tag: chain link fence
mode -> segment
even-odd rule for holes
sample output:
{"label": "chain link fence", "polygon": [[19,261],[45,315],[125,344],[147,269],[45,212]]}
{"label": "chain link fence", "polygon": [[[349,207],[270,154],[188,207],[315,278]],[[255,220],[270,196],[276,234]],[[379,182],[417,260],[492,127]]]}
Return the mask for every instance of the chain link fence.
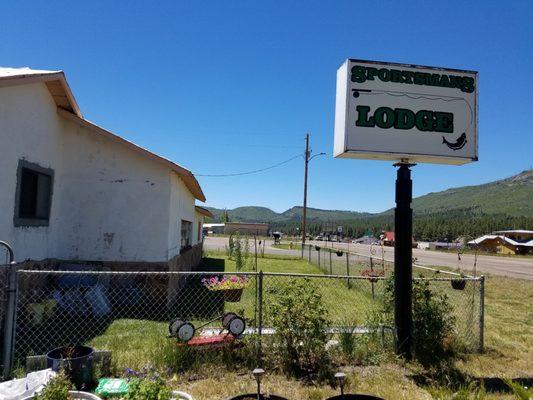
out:
{"label": "chain link fence", "polygon": [[[38,357],[57,347],[87,343],[96,349],[111,351],[112,370],[137,369],[148,363],[158,367],[170,365],[186,368],[207,363],[225,363],[228,367],[246,364],[249,368],[259,364],[261,343],[268,343],[275,331],[274,316],[270,305],[278,301],[284,290],[295,282],[312,284],[322,299],[328,324],[327,333],[333,344],[341,340],[342,334],[359,335],[378,335],[382,347],[394,345],[394,333],[391,316],[384,313],[384,304],[387,300],[388,276],[361,275],[362,267],[351,267],[358,262],[345,255],[340,256],[316,250],[307,255],[329,273],[313,275],[253,272],[151,272],[18,270],[17,275],[17,290],[13,366],[32,370],[31,362],[43,359]],[[465,349],[476,350],[482,346],[483,278],[466,277],[460,278],[414,278],[428,281],[432,291],[446,295],[455,317],[456,336]],[[205,282],[215,279],[219,281],[223,279],[246,279],[242,292],[213,291],[206,287]],[[193,339],[180,341],[176,337],[182,324],[191,324],[195,330]],[[228,329],[244,330],[240,336],[228,335]],[[169,322],[174,322],[174,337],[170,335]],[[229,322],[236,317],[240,319],[230,327]],[[347,262],[349,266],[351,274],[345,274]],[[336,274],[344,266],[344,274]]]}
{"label": "chain link fence", "polygon": [[[432,268],[413,263],[414,281],[429,281],[429,287],[433,292],[446,297],[450,303],[455,321],[457,334],[461,339],[462,345],[469,349],[482,350],[484,337],[484,278],[458,274],[454,272]],[[371,251],[374,256],[367,256],[331,247],[316,245],[305,245],[302,253],[304,258],[319,268],[326,275],[342,274],[367,277],[374,295],[382,291],[377,282],[381,282],[382,278],[390,277],[394,270],[394,264],[382,246],[376,246]]]}
{"label": "chain link fence", "polygon": [[337,249],[332,247],[316,245],[304,245],[303,253],[303,258],[309,262],[319,267],[323,273],[333,275],[346,275],[361,276],[366,274],[370,275],[385,276],[388,271],[392,271],[394,264],[382,254],[383,250],[376,245],[377,249],[371,251],[377,255],[374,257],[370,257],[343,250]]}

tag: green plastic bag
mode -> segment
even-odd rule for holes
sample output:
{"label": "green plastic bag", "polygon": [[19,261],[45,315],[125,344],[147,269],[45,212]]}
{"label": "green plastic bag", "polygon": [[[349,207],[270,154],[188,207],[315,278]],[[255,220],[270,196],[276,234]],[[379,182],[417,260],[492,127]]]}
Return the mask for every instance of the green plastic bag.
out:
{"label": "green plastic bag", "polygon": [[95,393],[104,397],[115,396],[121,396],[127,394],[129,387],[125,379],[113,378],[101,378],[95,391]]}

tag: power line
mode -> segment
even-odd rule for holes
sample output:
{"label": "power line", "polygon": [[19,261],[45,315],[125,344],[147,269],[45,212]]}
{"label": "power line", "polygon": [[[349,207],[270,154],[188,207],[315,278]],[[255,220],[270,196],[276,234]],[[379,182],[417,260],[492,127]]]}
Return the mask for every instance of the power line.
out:
{"label": "power line", "polygon": [[286,160],[276,164],[260,169],[249,171],[236,173],[226,174],[194,174],[195,176],[210,177],[228,177],[246,175],[258,173],[266,171],[283,165],[293,160],[302,156],[301,154],[298,154]]}

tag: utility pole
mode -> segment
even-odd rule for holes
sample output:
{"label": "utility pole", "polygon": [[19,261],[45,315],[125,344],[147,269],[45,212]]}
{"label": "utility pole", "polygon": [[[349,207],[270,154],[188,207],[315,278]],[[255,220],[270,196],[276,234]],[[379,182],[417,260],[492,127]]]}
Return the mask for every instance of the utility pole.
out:
{"label": "utility pole", "polygon": [[307,192],[308,170],[308,166],[310,157],[309,144],[309,132],[306,135],[306,147],[304,157],[305,162],[304,173],[304,192],[303,203],[302,226],[302,257],[303,259],[305,240],[306,242],[306,224],[307,202]]}
{"label": "utility pole", "polygon": [[308,132],[306,135],[306,148],[304,156],[305,161],[304,178],[304,198],[303,203],[302,226],[302,259],[304,255],[304,248],[306,237],[306,226],[307,204],[307,197],[308,167],[309,163],[313,158],[319,156],[327,154],[323,152],[311,156],[311,151],[309,147],[310,134]]}

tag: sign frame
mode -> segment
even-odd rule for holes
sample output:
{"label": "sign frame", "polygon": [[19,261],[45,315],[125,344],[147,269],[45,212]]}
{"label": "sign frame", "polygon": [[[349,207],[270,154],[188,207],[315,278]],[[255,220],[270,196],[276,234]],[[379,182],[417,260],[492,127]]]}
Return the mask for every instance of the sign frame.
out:
{"label": "sign frame", "polygon": [[[335,114],[334,158],[352,158],[395,161],[393,162],[433,163],[455,165],[461,165],[478,160],[478,113],[479,79],[477,71],[409,64],[375,61],[348,58],[337,71],[337,84]],[[365,84],[355,83],[350,80],[350,72],[354,64],[365,64],[371,67],[382,68],[402,69],[410,71],[440,74],[460,74],[467,75],[474,79],[474,91],[463,95],[473,95],[475,105],[470,107],[470,112],[475,114],[470,123],[474,125],[473,132],[469,132],[468,139],[464,142],[471,141],[467,155],[456,155],[451,153],[437,152],[405,151],[384,150],[378,149],[376,144],[369,146],[375,148],[359,148],[347,142],[350,135],[355,138],[359,128],[355,128],[355,121],[351,121],[349,117],[351,107],[355,101],[352,97],[352,85],[365,86]],[[444,100],[439,98],[440,94],[430,94],[435,98],[427,100]],[[388,83],[377,82],[378,76],[371,84],[376,83],[383,86]],[[376,129],[375,134],[379,135],[378,130],[385,131],[380,128],[371,128]],[[359,89],[364,92],[370,92],[371,90]],[[401,82],[392,82],[395,86]],[[423,85],[411,85],[412,88]],[[442,134],[438,133],[439,141]],[[385,139],[379,138],[375,142]],[[443,87],[447,90],[451,87]],[[390,131],[399,132],[395,129]],[[438,86],[433,85],[432,89]],[[366,139],[371,141],[375,139]]]}

